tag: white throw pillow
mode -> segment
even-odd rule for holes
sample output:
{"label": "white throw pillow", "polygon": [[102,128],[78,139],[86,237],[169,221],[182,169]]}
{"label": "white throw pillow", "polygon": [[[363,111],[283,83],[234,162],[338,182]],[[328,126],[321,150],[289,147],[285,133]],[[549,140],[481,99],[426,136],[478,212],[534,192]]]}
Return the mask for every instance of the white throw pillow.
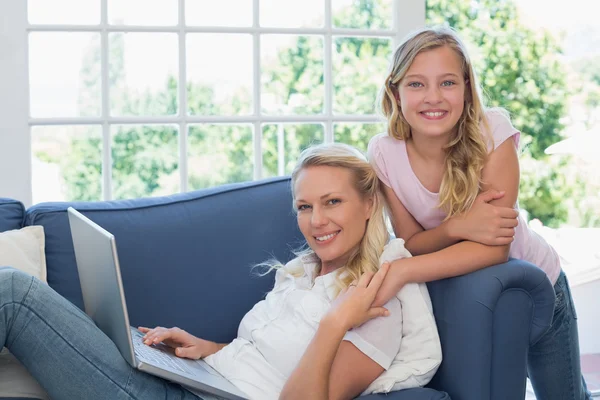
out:
{"label": "white throw pillow", "polygon": [[42,226],[29,226],[18,230],[5,231],[0,233],[0,266],[10,266],[28,273],[46,282],[45,240],[44,231]]}
{"label": "white throw pillow", "polygon": [[[43,226],[30,226],[17,230],[6,231],[0,233],[0,266],[9,266],[27,272],[45,282],[47,277],[46,271],[45,248],[45,239]],[[0,397],[26,397],[47,400],[49,396],[18,360],[4,347],[0,353]]]}

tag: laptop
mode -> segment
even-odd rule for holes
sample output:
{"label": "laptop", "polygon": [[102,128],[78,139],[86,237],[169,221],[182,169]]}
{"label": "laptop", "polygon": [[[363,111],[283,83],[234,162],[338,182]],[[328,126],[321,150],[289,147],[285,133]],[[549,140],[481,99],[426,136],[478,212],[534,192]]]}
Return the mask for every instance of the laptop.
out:
{"label": "laptop", "polygon": [[145,372],[182,385],[206,400],[221,399],[247,399],[246,395],[204,361],[179,358],[174,353],[173,349],[163,344],[151,346],[145,345],[142,341],[143,334],[130,325],[122,282],[115,240],[113,235],[71,207],[68,207],[68,215],[83,298],[85,311],[102,331],[114,342],[124,358],[132,367]]}

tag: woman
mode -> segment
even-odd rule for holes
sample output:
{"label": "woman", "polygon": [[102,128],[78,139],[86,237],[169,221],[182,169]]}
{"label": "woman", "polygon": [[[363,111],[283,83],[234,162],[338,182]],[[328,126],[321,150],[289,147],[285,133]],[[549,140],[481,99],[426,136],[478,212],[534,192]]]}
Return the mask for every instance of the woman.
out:
{"label": "woman", "polygon": [[[400,346],[402,318],[400,304],[395,297],[383,307],[370,307],[389,267],[379,268],[379,257],[388,238],[384,223],[377,176],[363,156],[347,145],[333,144],[312,147],[303,152],[292,176],[292,191],[300,229],[307,241],[308,249],[286,265],[277,267],[274,289],[246,315],[241,322],[237,338],[230,345],[218,344],[197,338],[178,328],[141,328],[147,344],[162,342],[175,348],[177,356],[197,359],[201,357],[252,399],[297,398],[307,399],[353,398],[365,390],[392,362]],[[180,386],[133,369],[123,359],[114,345],[84,313],[35,278],[9,268],[0,271],[0,345],[8,347],[54,399],[87,398],[195,399],[200,398]],[[380,336],[381,331],[399,333]]]}

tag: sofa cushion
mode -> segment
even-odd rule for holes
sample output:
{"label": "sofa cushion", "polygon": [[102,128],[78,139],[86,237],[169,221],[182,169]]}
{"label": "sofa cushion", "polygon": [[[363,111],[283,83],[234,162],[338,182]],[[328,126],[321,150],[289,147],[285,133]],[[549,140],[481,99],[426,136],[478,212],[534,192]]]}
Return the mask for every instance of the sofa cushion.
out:
{"label": "sofa cushion", "polygon": [[27,210],[25,225],[43,225],[46,233],[46,259],[49,285],[79,307],[83,305],[66,210],[70,205],[115,235],[131,325],[157,326],[178,326],[206,339],[224,342],[232,340],[236,335],[239,322],[245,313],[271,289],[274,276],[259,277],[250,266],[274,256],[284,263],[293,257],[288,244],[302,244],[302,237],[298,229],[292,206],[289,179],[277,178],[262,181],[229,185],[165,197],[104,202],[68,203],[41,203]]}
{"label": "sofa cushion", "polygon": [[0,198],[0,232],[17,229],[21,228],[23,220],[25,214],[25,210],[24,206],[21,202],[11,199],[4,198]]}

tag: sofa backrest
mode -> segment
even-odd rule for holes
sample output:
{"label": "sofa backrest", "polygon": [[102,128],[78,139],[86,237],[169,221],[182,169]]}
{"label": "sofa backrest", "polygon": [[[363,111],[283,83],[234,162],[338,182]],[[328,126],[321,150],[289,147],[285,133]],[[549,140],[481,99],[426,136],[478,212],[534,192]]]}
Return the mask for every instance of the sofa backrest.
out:
{"label": "sofa backrest", "polygon": [[72,206],[115,235],[131,325],[156,326],[178,326],[206,339],[226,342],[236,336],[238,324],[244,314],[273,287],[273,273],[261,278],[251,266],[272,257],[284,262],[292,258],[291,248],[302,244],[302,237],[298,229],[292,206],[289,178],[278,178],[263,181],[229,185],[165,197],[103,202],[57,203],[40,203],[26,211],[25,225],[44,225],[46,240],[46,257],[49,285],[79,307],[83,306],[66,209]]}
{"label": "sofa backrest", "polygon": [[25,213],[24,205],[20,202],[12,199],[4,198],[0,198],[0,232],[17,229],[21,228],[23,221]]}

